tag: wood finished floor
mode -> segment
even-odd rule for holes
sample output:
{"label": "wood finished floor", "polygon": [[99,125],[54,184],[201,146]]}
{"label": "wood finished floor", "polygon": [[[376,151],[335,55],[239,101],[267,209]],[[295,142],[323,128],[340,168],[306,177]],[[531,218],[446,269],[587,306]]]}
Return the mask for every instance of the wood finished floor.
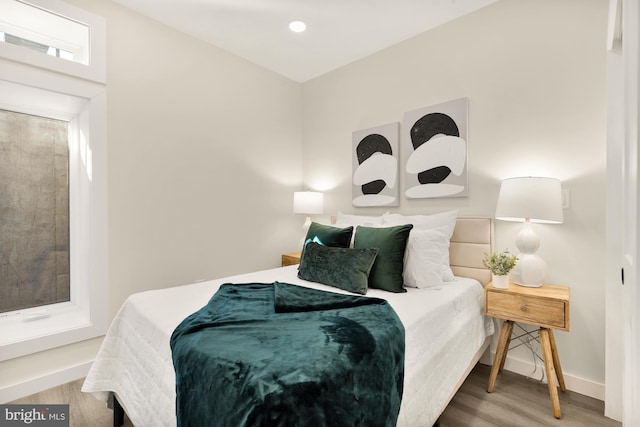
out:
{"label": "wood finished floor", "polygon": [[604,416],[604,402],[571,391],[559,392],[562,419],[556,419],[553,415],[547,384],[507,371],[502,371],[498,376],[493,393],[486,392],[491,367],[479,363],[474,369],[440,418],[440,427],[472,426],[477,427],[531,427],[550,426],[573,427],[622,427],[621,423]]}
{"label": "wood finished floor", "polygon": [[[440,419],[440,427],[527,427],[550,426],[575,427],[620,427],[622,424],[603,416],[604,402],[569,391],[560,394],[562,416],[560,420],[553,418],[547,385],[507,371],[500,373],[493,393],[487,393],[486,388],[490,370],[489,366],[479,364],[473,370]],[[82,380],[78,380],[10,403],[49,404],[70,403],[70,426],[85,427],[112,427],[112,411],[90,395],[80,392]],[[131,423],[126,417],[124,426],[131,427]]]}

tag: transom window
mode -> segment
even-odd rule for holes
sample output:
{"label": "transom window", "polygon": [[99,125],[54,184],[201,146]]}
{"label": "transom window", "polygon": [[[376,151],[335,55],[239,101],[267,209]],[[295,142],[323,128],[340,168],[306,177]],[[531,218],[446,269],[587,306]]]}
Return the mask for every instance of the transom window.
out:
{"label": "transom window", "polygon": [[34,51],[87,65],[89,61],[89,26],[33,5],[14,0],[3,0],[0,2],[2,9],[2,14],[0,14],[0,41],[30,49]]}
{"label": "transom window", "polygon": [[0,0],[0,56],[18,62],[36,66],[102,83],[106,81],[106,25],[104,19],[58,0]]}
{"label": "transom window", "polygon": [[74,57],[73,53],[65,50],[39,43],[19,37],[6,33],[0,31],[0,41],[28,48],[38,52],[68,60],[73,61]]}

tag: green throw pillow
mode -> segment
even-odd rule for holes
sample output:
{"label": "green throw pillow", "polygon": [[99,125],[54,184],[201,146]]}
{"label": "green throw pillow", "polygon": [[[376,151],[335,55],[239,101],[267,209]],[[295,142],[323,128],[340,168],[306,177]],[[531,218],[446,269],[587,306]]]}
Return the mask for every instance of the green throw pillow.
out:
{"label": "green throw pillow", "polygon": [[326,246],[348,248],[350,244],[353,228],[352,226],[341,228],[319,224],[312,221],[307,233],[304,244],[305,246],[310,242],[314,242]]}
{"label": "green throw pillow", "polygon": [[355,293],[366,295],[368,283],[368,277],[378,251],[372,248],[358,249],[327,247],[310,241],[306,246],[302,255],[298,272],[298,277],[305,280],[321,283]]}
{"label": "green throw pillow", "polygon": [[379,228],[361,226],[357,226],[354,243],[354,248],[378,248],[378,254],[370,273],[369,278],[369,287],[397,293],[405,292],[403,280],[404,256],[408,238],[413,225],[408,224],[399,226]]}

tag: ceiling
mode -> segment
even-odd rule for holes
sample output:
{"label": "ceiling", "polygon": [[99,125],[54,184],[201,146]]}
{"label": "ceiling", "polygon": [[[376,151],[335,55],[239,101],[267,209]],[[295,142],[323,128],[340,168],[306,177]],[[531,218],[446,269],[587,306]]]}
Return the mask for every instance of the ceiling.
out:
{"label": "ceiling", "polygon": [[[367,56],[375,52],[492,3],[498,0],[114,0],[124,6],[153,19],[217,46],[298,82],[303,82]],[[293,33],[287,28],[291,20],[302,20],[308,25],[304,33]]]}

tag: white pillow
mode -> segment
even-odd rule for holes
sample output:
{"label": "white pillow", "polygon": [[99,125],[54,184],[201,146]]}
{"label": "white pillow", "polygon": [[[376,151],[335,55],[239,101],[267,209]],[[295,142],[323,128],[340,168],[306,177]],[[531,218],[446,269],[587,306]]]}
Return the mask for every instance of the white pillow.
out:
{"label": "white pillow", "polygon": [[397,225],[401,223],[404,224],[410,223],[414,225],[414,228],[430,228],[448,225],[451,229],[451,235],[455,226],[458,211],[456,210],[428,215],[405,215],[394,213],[386,213],[382,215],[383,224],[392,224]]}
{"label": "white pillow", "polygon": [[383,220],[382,216],[369,216],[359,215],[345,214],[339,211],[338,211],[336,219],[334,226],[342,228],[350,226],[353,226],[353,232],[351,240],[350,247],[353,247],[357,225],[358,226],[379,227],[383,225]]}
{"label": "white pillow", "polygon": [[345,214],[339,211],[338,211],[336,219],[335,226],[343,228],[349,226],[353,226],[355,231],[355,227],[359,225],[372,224],[383,224],[383,216],[369,216],[359,215]]}
{"label": "white pillow", "polygon": [[439,286],[443,284],[442,263],[443,258],[448,249],[447,226],[441,226],[428,229],[412,229],[409,236],[405,253],[404,264],[403,278],[405,286],[419,288],[426,288]]}
{"label": "white pillow", "polygon": [[454,281],[455,279],[450,267],[449,254],[449,243],[455,227],[457,215],[458,211],[451,211],[429,215],[406,215],[387,213],[382,216],[384,225],[389,226],[407,224],[414,224],[414,230],[426,230],[438,227],[446,227],[446,249],[442,261],[442,277],[443,281]]}

